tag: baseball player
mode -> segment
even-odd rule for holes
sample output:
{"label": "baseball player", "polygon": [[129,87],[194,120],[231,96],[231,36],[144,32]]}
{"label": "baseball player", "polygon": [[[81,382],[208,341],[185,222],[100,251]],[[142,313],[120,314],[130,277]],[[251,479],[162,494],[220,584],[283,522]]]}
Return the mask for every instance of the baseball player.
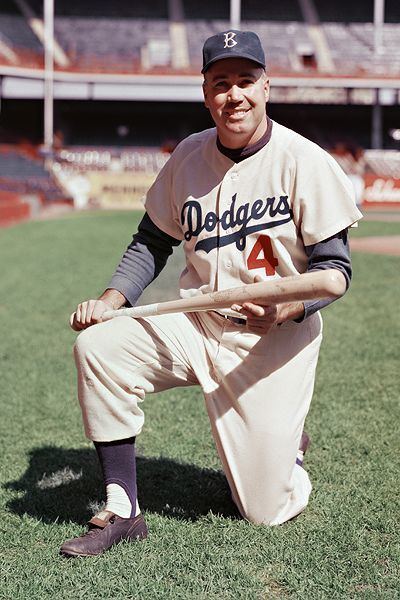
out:
{"label": "baseball player", "polygon": [[302,463],[302,430],[311,400],[323,326],[319,310],[330,301],[271,305],[248,303],[231,307],[238,313],[237,318],[214,312],[166,315],[137,319],[123,317],[101,323],[103,311],[136,304],[144,288],[158,275],[175,246],[183,242],[187,264],[180,278],[180,294],[185,297],[269,279],[276,279],[312,270],[334,268],[341,273],[347,289],[352,275],[346,229],[361,217],[353,198],[352,185],[336,163],[322,148],[269,118],[266,113],[269,90],[264,53],[255,33],[232,30],[219,33],[206,40],[203,50],[204,98],[216,127],[190,136],[179,144],[146,196],[146,213],[102,297],[80,303],[71,318],[72,328],[81,331],[75,346],[79,396],[86,436],[95,443],[103,473],[107,499],[105,510],[91,519],[87,533],[64,543],[60,551],[67,556],[97,555],[119,541],[145,539],[148,531],[137,500],[135,465],[135,438],[142,430],[144,419],[142,407],[146,394],[180,386],[200,385],[203,391],[213,436],[234,501],[242,516],[255,524],[278,525],[298,515],[307,505],[312,485]]}

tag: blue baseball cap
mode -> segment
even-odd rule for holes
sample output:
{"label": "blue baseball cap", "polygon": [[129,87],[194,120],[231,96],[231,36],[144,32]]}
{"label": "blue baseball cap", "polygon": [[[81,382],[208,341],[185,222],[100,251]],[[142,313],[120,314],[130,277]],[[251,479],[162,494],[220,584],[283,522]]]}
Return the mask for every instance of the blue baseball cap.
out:
{"label": "blue baseball cap", "polygon": [[250,31],[228,30],[209,37],[205,42],[203,48],[203,67],[201,72],[205,73],[210,66],[215,62],[222,59],[231,58],[243,58],[248,59],[256,63],[265,69],[266,67],[264,52],[259,38],[256,33]]}

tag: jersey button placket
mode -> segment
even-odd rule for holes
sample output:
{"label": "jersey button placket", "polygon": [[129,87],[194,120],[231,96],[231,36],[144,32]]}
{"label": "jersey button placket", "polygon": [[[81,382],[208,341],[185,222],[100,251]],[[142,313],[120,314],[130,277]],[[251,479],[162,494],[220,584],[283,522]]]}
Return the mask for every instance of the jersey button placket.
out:
{"label": "jersey button placket", "polygon": [[[220,218],[224,212],[230,209],[232,201],[232,198],[236,192],[236,187],[234,183],[238,176],[237,171],[230,171],[225,175],[223,183],[221,187],[220,204]],[[231,278],[226,276],[233,267],[233,263],[231,259],[230,246],[221,246],[219,250],[219,288],[224,289],[231,286],[226,282]],[[226,236],[229,232],[220,227],[220,236]]]}
{"label": "jersey button placket", "polygon": [[[221,183],[219,191],[219,196],[217,209],[218,219],[220,219],[225,211],[229,209],[232,196],[231,191],[231,181],[230,174],[228,171],[225,175]],[[226,269],[226,262],[224,258],[224,247],[217,247],[217,282],[218,280],[217,289],[224,289],[223,274]],[[218,224],[218,234],[220,238],[224,236],[225,232],[221,225],[220,221]]]}

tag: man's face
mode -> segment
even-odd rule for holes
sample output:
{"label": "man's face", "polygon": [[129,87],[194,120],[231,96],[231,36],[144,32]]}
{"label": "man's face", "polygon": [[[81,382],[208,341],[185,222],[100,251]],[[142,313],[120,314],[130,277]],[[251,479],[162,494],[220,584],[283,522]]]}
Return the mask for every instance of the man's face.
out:
{"label": "man's face", "polygon": [[225,146],[231,148],[238,148],[253,144],[259,140],[265,132],[267,127],[267,119],[265,105],[269,97],[269,82],[263,69],[251,60],[239,58],[220,59],[206,71],[203,87],[205,105],[209,110],[215,123],[220,141]]}

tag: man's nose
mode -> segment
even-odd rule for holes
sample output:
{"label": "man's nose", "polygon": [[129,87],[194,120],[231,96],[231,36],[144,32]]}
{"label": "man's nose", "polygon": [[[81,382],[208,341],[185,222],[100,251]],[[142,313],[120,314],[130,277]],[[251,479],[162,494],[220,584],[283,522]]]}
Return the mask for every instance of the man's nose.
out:
{"label": "man's nose", "polygon": [[243,96],[241,88],[239,86],[233,85],[230,89],[228,95],[228,100],[232,102],[237,102],[241,100],[242,100]]}

